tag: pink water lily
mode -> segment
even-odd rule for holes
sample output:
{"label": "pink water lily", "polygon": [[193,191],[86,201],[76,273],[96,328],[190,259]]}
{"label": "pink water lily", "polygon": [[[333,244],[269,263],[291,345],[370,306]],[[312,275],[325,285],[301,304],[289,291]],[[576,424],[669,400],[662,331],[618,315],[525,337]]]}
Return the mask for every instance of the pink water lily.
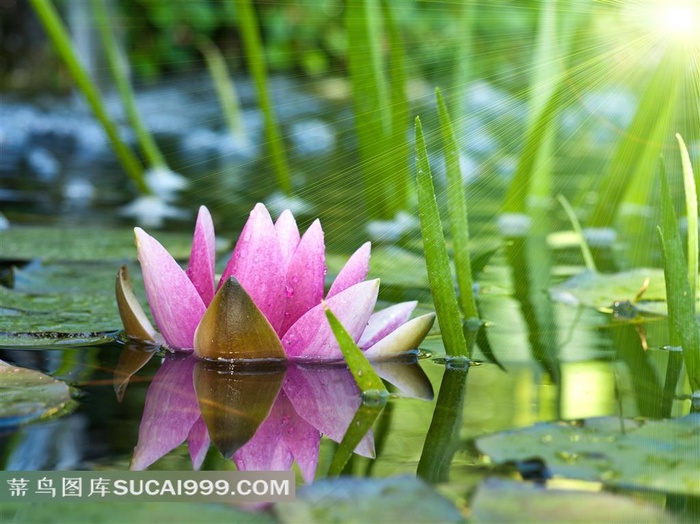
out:
{"label": "pink water lily", "polygon": [[[135,228],[136,242],[147,295],[153,318],[167,346],[174,351],[195,351],[199,357],[214,359],[284,358],[296,361],[333,361],[343,359],[342,354],[324,314],[325,307],[331,309],[371,361],[389,359],[417,347],[434,323],[433,313],[409,320],[417,302],[400,303],[373,314],[379,287],[379,280],[364,280],[369,270],[370,244],[366,242],[353,254],[337,276],[324,297],[326,268],[323,230],[317,219],[302,236],[290,211],[284,211],[274,223],[264,204],[257,204],[253,209],[217,286],[215,282],[215,235],[211,215],[205,207],[200,207],[188,266],[184,271],[159,242],[140,228]],[[144,317],[130,289],[121,289],[118,278],[118,296],[129,295],[118,302],[128,336],[132,325],[139,324],[138,336],[158,342],[158,335],[150,325],[144,326]]]}

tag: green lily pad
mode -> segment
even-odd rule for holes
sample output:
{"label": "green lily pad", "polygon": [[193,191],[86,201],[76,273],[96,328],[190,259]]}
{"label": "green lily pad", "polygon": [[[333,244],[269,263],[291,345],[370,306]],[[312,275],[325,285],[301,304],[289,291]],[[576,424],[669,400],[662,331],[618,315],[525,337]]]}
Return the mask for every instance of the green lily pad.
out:
{"label": "green lily pad", "polygon": [[541,523],[587,523],[596,522],[637,524],[650,523],[667,523],[674,522],[673,517],[661,508],[650,503],[613,493],[555,489],[546,489],[540,486],[518,482],[490,479],[479,487],[472,501],[471,507],[474,520],[481,523],[524,523],[528,522]]}
{"label": "green lily pad", "polygon": [[676,419],[641,421],[608,417],[588,419],[580,423],[545,423],[483,437],[476,440],[478,449],[497,463],[525,461],[534,458],[542,459],[553,475],[583,480],[600,481],[606,485],[636,489],[648,489],[696,496],[700,494],[700,453],[700,413]]}
{"label": "green lily pad", "polygon": [[65,410],[71,401],[70,388],[66,383],[54,379],[42,373],[28,369],[14,366],[0,361],[0,405],[0,427],[14,426],[40,418],[53,416]]}
{"label": "green lily pad", "polygon": [[[654,268],[638,268],[629,271],[611,274],[596,273],[587,271],[574,276],[558,286],[551,288],[550,295],[554,300],[573,305],[580,305],[602,309],[611,308],[615,302],[630,301],[635,311],[651,314],[660,315],[667,315],[665,282],[663,270]],[[634,302],[635,298],[642,288],[647,277],[650,283],[639,300]]]}
{"label": "green lily pad", "polygon": [[[17,270],[15,274],[15,287],[11,289],[0,286],[0,311],[3,317],[0,335],[0,347],[43,347],[105,343],[114,340],[116,332],[121,329],[121,322],[116,304],[115,291],[115,277],[119,265],[79,262],[31,264],[24,270]],[[137,289],[145,305],[139,271],[133,271]]]}
{"label": "green lily pad", "polygon": [[[130,229],[111,229],[83,227],[52,227],[14,226],[0,232],[0,260],[26,261],[36,259],[47,261],[98,261],[113,260],[118,261],[135,260],[137,254],[134,243],[134,232]],[[176,259],[188,259],[190,252],[192,240],[191,235],[165,232],[158,232],[157,238]]]}
{"label": "green lily pad", "polygon": [[429,523],[439,522],[443,523],[464,522],[463,517],[453,503],[446,499],[426,483],[412,476],[400,476],[380,479],[375,479],[344,477],[319,481],[310,486],[297,490],[297,500],[293,503],[280,503],[275,506],[275,515],[284,523],[298,523],[359,522],[394,523],[398,522]]}

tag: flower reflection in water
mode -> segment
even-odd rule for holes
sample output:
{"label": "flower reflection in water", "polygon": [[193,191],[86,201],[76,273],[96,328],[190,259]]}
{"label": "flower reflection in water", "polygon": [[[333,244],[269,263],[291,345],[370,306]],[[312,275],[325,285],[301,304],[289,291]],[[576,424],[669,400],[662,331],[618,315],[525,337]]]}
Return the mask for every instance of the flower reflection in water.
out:
{"label": "flower reflection in water", "polygon": [[[244,366],[200,360],[194,356],[167,355],[153,379],[147,394],[131,469],[143,470],[187,440],[193,468],[200,468],[210,445],[214,444],[226,459],[231,457],[240,471],[265,471],[288,470],[296,460],[305,482],[312,482],[317,468],[321,435],[340,443],[362,401],[359,390],[349,370],[343,365],[301,365],[289,363],[276,367]],[[401,396],[432,400],[433,393],[430,381],[414,359],[376,364],[376,369],[380,376],[397,387]],[[355,449],[356,453],[368,457],[375,457],[373,436],[370,430]],[[123,394],[126,372],[118,369],[121,378],[115,376],[115,387]]]}

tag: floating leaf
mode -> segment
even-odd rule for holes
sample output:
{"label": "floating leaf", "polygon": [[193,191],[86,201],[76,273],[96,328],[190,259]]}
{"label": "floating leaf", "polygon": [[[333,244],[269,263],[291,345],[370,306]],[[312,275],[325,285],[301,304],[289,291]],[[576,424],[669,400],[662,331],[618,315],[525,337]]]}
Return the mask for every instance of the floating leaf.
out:
{"label": "floating leaf", "polygon": [[0,405],[0,427],[14,426],[40,418],[49,417],[63,411],[71,401],[70,388],[66,383],[54,379],[42,373],[29,369],[17,367],[0,361]]}
{"label": "floating leaf", "polygon": [[676,419],[640,421],[610,417],[587,419],[580,423],[544,423],[521,429],[507,431],[476,439],[477,448],[497,463],[525,461],[534,458],[542,459],[552,475],[583,480],[598,481],[607,485],[635,489],[648,489],[696,496],[700,494],[700,454],[700,413]]}
{"label": "floating leaf", "polygon": [[298,523],[357,522],[419,522],[431,523],[436,522],[447,523],[464,521],[463,517],[454,505],[426,483],[412,476],[401,476],[379,479],[368,479],[347,477],[320,481],[297,491],[297,500],[293,503],[280,503],[275,506],[275,514],[285,524]]}
{"label": "floating leaf", "polygon": [[490,479],[479,487],[471,503],[472,514],[476,522],[521,523],[527,522],[544,523],[587,523],[596,522],[637,524],[648,523],[670,523],[675,521],[670,515],[654,504],[618,494],[575,490],[549,489],[540,486],[512,481]]}

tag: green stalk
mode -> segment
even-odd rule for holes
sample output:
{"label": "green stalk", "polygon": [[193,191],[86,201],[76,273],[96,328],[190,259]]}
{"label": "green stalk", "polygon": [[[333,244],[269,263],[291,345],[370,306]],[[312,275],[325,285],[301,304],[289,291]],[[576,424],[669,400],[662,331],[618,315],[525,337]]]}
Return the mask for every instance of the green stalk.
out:
{"label": "green stalk", "polygon": [[233,0],[238,18],[237,22],[243,42],[247,65],[253,77],[256,86],[260,107],[263,113],[265,124],[265,133],[278,185],[284,193],[291,194],[292,190],[291,177],[280,130],[273,111],[271,98],[269,93],[267,77],[267,68],[257,20],[251,0]]}
{"label": "green stalk", "polygon": [[457,281],[459,289],[459,302],[463,316],[468,319],[478,319],[479,316],[473,291],[473,281],[470,257],[468,248],[469,244],[468,213],[459,158],[459,153],[448,111],[440,91],[436,88],[436,94],[440,121],[442,141],[445,159],[448,185],[447,189],[450,230],[454,247],[454,258]]}
{"label": "green stalk", "polygon": [[429,281],[438,320],[447,355],[469,357],[470,350],[464,338],[458,304],[453,285],[452,276],[440,217],[420,119],[416,117],[415,126],[416,140],[417,187],[420,222]]}
{"label": "green stalk", "polygon": [[245,134],[237,92],[234,82],[228,71],[223,55],[213,42],[203,37],[198,40],[197,46],[204,57],[222,109],[224,118],[231,133],[236,136],[244,137]]}
{"label": "green stalk", "polygon": [[120,138],[117,128],[108,115],[98,90],[80,63],[73,49],[67,32],[50,0],[31,0],[33,8],[48,34],[57,52],[66,65],[73,79],[90,106],[95,116],[103,127],[122,166],[128,176],[136,186],[139,192],[147,195],[152,193],[145,180],[142,166],[136,157],[128,148]]}
{"label": "green stalk", "polygon": [[566,198],[562,195],[558,195],[557,198],[567,215],[578,237],[580,247],[585,263],[587,269],[592,272],[597,273],[597,268],[594,259],[585,237],[579,221],[574,210]]}
{"label": "green stalk", "polygon": [[453,115],[457,116],[458,130],[463,127],[459,123],[465,114],[464,105],[466,89],[470,81],[474,77],[472,56],[474,47],[473,42],[477,8],[475,0],[461,0],[456,7],[458,21],[459,33],[455,43],[452,83],[448,98]]}
{"label": "green stalk", "polygon": [[681,152],[686,207],[687,225],[687,252],[688,278],[694,301],[698,298],[697,282],[699,269],[698,264],[698,196],[692,166],[687,148],[680,134],[676,134]]}
{"label": "green stalk", "polygon": [[140,148],[150,167],[168,169],[166,162],[155,141],[145,125],[137,108],[134,94],[127,75],[125,64],[125,59],[120,52],[115,36],[111,29],[107,10],[104,0],[92,0],[92,5],[98,30],[105,50],[110,70],[126,112],[127,118],[135,132]]}

